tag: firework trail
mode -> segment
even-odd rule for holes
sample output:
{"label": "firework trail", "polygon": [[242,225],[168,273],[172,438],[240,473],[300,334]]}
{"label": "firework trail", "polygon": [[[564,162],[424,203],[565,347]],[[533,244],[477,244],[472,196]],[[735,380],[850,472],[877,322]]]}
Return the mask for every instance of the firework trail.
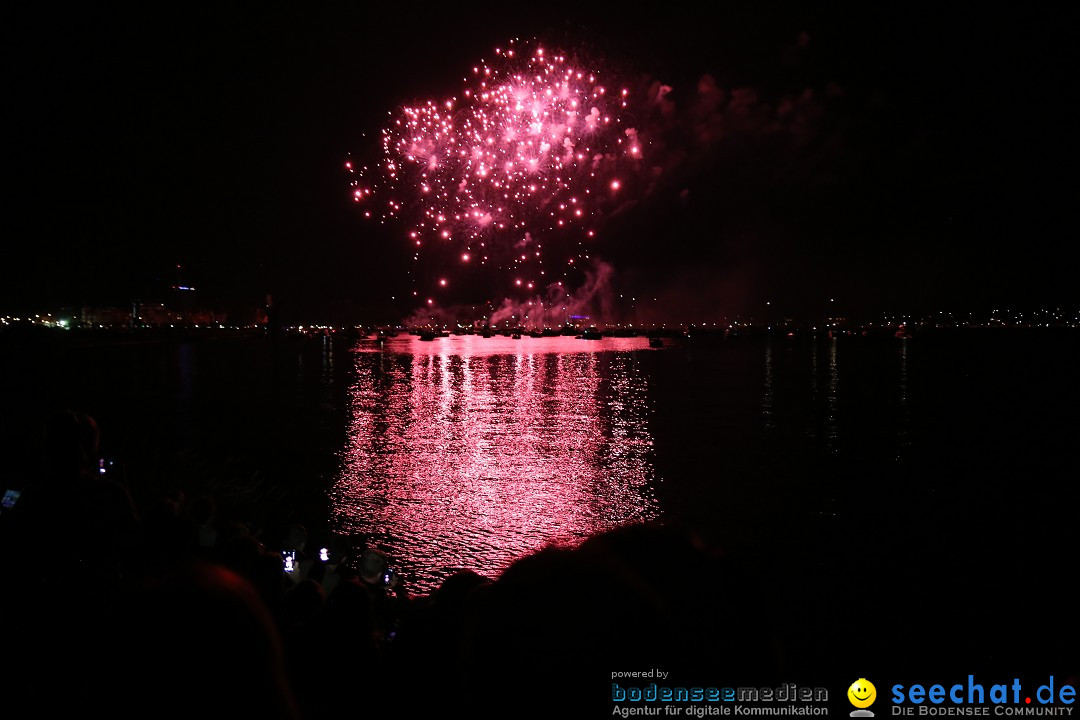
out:
{"label": "firework trail", "polygon": [[487,277],[502,289],[526,293],[574,283],[588,258],[596,217],[619,202],[628,177],[636,173],[643,153],[636,131],[625,122],[629,90],[608,88],[596,72],[543,45],[513,43],[495,50],[495,62],[476,64],[460,95],[439,101],[429,100],[400,108],[382,132],[380,162],[364,167],[345,166],[354,174],[353,197],[368,218],[402,222],[414,259],[414,295],[427,298],[428,305],[459,278],[479,276],[468,269],[484,266]]}

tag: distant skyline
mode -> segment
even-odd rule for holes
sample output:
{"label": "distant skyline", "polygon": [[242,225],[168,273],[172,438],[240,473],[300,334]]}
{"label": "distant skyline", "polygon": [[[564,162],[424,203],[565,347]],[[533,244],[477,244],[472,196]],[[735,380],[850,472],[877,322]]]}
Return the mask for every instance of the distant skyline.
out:
{"label": "distant skyline", "polygon": [[[706,13],[671,5],[644,17],[623,6],[426,11],[407,18],[385,9],[333,2],[316,8],[251,13],[221,8],[128,11],[84,7],[55,15],[32,7],[9,12],[2,26],[8,134],[4,148],[3,261],[0,265],[0,315],[149,300],[175,283],[177,264],[203,305],[238,316],[255,311],[271,293],[285,321],[342,323],[369,317],[405,318],[419,305],[406,274],[412,256],[399,226],[371,223],[351,201],[346,160],[372,156],[388,112],[413,99],[455,96],[472,65],[512,37],[535,38],[596,57],[637,95],[635,124],[652,132],[646,159],[651,179],[632,200],[600,220],[593,255],[612,268],[608,293],[656,297],[656,321],[713,308],[727,317],[752,312],[765,301],[808,314],[829,295],[868,312],[976,311],[1002,303],[1026,307],[1073,306],[1080,300],[1069,251],[1074,231],[1077,69],[1074,10],[1057,16],[1021,7],[923,11],[913,7],[813,10],[792,3],[724,5]],[[502,300],[499,288],[472,287],[459,298],[449,293],[439,302]],[[665,108],[645,103],[655,82],[671,87]]]}

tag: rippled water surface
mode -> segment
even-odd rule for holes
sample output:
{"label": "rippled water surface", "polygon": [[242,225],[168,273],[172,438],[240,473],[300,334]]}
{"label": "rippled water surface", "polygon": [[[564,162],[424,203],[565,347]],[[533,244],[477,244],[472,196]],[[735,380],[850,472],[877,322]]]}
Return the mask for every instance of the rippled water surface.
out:
{"label": "rippled water surface", "polygon": [[338,532],[351,537],[361,533],[400,562],[418,589],[430,589],[455,569],[472,569],[495,575],[520,556],[550,543],[570,543],[625,522],[657,517],[652,437],[649,425],[649,380],[639,365],[638,352],[648,347],[644,339],[611,339],[595,342],[570,338],[514,339],[457,336],[426,343],[413,337],[391,339],[384,351],[362,344],[352,356],[356,374],[349,392],[349,424],[341,474],[331,491],[332,520]]}

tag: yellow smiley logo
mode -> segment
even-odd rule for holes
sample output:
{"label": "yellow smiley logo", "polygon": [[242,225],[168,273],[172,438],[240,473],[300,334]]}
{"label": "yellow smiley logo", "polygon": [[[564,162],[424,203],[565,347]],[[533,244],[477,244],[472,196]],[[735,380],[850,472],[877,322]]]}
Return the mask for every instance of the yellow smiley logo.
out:
{"label": "yellow smiley logo", "polygon": [[852,705],[857,708],[866,708],[873,704],[876,698],[876,689],[874,685],[864,678],[860,678],[851,685],[848,690],[848,698]]}

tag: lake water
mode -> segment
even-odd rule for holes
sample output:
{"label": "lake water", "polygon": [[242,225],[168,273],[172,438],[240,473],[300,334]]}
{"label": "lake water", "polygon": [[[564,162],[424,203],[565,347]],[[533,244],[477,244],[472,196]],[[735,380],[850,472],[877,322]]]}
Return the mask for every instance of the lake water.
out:
{"label": "lake water", "polygon": [[437,586],[448,573],[461,568],[496,574],[520,556],[554,542],[574,542],[623,523],[655,519],[659,514],[648,373],[641,363],[645,339],[617,339],[595,342],[566,338],[521,339],[456,336],[425,342],[410,336],[390,340],[384,349],[363,345],[351,357],[356,372],[349,393],[349,424],[341,474],[330,493],[334,527],[343,535],[365,534],[396,558],[416,586],[426,590]]}
{"label": "lake water", "polygon": [[[77,335],[28,341],[2,337],[2,441],[8,485],[17,483],[33,469],[36,431],[47,408],[67,405],[91,412],[102,426],[103,452],[120,460],[135,498],[144,502],[170,486],[214,495],[222,512],[268,529],[302,521],[320,544],[336,533],[339,549],[355,553],[364,543],[384,549],[414,592],[430,591],[453,570],[470,569],[494,577],[517,557],[550,543],[571,543],[620,523],[647,520],[684,523],[745,564],[771,605],[794,668],[859,647],[859,656],[927,667],[926,648],[948,637],[949,666],[1019,657],[1062,658],[1076,646],[1075,600],[1067,579],[1075,572],[1080,433],[1076,332],[981,330],[930,333],[905,340],[888,337],[752,337],[675,343],[652,350],[644,339],[452,337],[425,342],[409,335],[391,339],[384,348],[339,338],[237,338],[104,342]],[[672,578],[692,589],[694,578]]]}

